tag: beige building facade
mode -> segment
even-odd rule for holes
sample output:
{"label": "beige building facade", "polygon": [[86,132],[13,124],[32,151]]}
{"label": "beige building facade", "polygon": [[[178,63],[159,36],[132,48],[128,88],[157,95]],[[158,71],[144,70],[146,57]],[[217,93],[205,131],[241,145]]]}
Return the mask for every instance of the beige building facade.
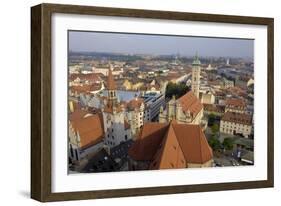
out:
{"label": "beige building facade", "polygon": [[234,135],[237,134],[241,134],[245,137],[248,138],[252,133],[252,119],[250,115],[238,113],[230,112],[226,112],[222,118],[220,122],[220,132],[223,133]]}

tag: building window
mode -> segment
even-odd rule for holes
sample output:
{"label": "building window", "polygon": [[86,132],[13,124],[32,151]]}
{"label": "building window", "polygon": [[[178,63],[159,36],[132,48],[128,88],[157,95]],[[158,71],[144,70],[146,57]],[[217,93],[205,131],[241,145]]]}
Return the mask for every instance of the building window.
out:
{"label": "building window", "polygon": [[78,156],[78,152],[76,148],[75,152],[76,156],[76,160],[78,161],[79,160]]}
{"label": "building window", "polygon": [[125,140],[129,139],[128,138],[126,134],[125,136]]}
{"label": "building window", "polygon": [[112,133],[114,131],[112,127]]}
{"label": "building window", "polygon": [[112,139],[114,139],[114,136],[112,136]]}

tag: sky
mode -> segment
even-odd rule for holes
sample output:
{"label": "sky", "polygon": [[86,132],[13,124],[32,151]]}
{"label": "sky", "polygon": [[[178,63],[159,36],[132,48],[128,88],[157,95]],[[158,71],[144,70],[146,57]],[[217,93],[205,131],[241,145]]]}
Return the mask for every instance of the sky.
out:
{"label": "sky", "polygon": [[253,58],[254,46],[254,40],[244,39],[211,38],[203,37],[181,36],[149,35],[138,34],[116,33],[95,32],[77,31],[69,31],[69,48],[71,51],[97,52],[101,52],[133,54],[167,55],[173,55],[178,54],[182,56],[193,56],[198,51],[199,56],[212,57],[232,57]]}

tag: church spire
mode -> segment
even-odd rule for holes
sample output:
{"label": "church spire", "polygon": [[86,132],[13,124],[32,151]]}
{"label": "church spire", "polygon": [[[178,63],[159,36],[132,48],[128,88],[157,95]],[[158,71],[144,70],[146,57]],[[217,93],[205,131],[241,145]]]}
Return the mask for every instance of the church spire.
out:
{"label": "church spire", "polygon": [[111,66],[112,67],[111,65],[110,65],[108,73],[107,85],[107,89],[110,90],[116,90],[116,86],[112,72]]}
{"label": "church spire", "polygon": [[199,59],[198,52],[196,52],[192,65],[200,65],[201,63]]}
{"label": "church spire", "polygon": [[200,81],[200,77],[201,63],[198,56],[198,55],[197,51],[196,54],[192,64],[192,91],[199,100]]}
{"label": "church spire", "polygon": [[111,64],[108,72],[107,86],[108,94],[108,106],[113,107],[114,105],[115,107],[117,102],[117,98],[116,91],[117,89],[114,79],[112,72],[112,67]]}

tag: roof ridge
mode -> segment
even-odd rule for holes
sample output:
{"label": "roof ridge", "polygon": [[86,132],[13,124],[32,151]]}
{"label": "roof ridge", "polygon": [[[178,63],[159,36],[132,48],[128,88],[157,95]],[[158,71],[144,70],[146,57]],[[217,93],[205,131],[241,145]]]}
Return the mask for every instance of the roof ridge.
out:
{"label": "roof ridge", "polygon": [[[175,133],[175,136],[177,140],[179,147],[182,153],[184,158],[185,158],[186,164],[187,162],[187,158],[185,153],[182,148],[181,141],[180,142],[176,132],[173,133]],[[174,129],[173,124],[172,126],[174,131],[175,131],[175,127]],[[176,124],[179,125],[181,124]]]}
{"label": "roof ridge", "polygon": [[162,148],[160,160],[159,164],[161,164],[163,156],[163,153],[167,145],[167,141],[169,136],[170,131],[173,131],[175,135],[175,132],[174,132],[172,124],[170,123],[166,133],[165,136],[165,137],[162,142],[164,141],[163,150]]}
{"label": "roof ridge", "polygon": [[162,141],[162,147],[160,152],[159,150],[160,159],[159,164],[159,168],[163,160],[163,154],[167,146],[168,138],[170,137],[169,134],[171,132],[173,132],[176,138],[176,135],[174,129],[172,125],[173,125],[171,121],[169,125],[169,126],[166,132],[164,139]]}

